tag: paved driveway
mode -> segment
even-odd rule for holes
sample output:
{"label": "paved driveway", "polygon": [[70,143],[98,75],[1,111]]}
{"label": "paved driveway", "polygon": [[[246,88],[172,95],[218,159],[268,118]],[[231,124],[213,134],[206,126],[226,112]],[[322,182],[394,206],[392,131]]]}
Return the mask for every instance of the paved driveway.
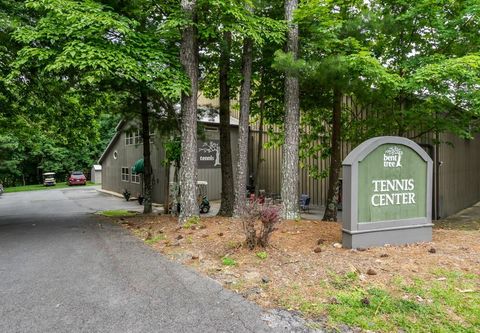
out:
{"label": "paved driveway", "polygon": [[125,208],[138,210],[138,205],[97,192],[95,188],[83,187],[70,189],[4,194],[0,199],[0,332],[244,332],[291,331],[291,329],[270,328],[263,313],[258,307],[235,294],[225,290],[214,281],[200,276],[188,269],[166,259],[146,246],[119,227],[108,223],[99,223],[92,213],[98,210]]}

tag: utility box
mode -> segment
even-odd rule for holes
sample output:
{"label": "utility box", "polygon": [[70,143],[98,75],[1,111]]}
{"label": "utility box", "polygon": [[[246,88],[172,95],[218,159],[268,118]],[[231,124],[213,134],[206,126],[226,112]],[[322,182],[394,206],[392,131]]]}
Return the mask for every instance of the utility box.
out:
{"label": "utility box", "polygon": [[93,165],[91,169],[91,181],[96,184],[101,184],[102,182],[102,166],[100,165]]}

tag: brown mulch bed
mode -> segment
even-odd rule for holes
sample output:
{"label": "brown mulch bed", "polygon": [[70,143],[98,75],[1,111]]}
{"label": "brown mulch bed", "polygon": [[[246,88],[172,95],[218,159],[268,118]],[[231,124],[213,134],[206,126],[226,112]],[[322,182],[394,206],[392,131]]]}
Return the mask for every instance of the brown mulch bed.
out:
{"label": "brown mulch bed", "polygon": [[[293,290],[306,298],[325,299],[329,296],[322,290],[322,281],[326,281],[334,276],[342,276],[350,272],[356,272],[360,277],[361,283],[375,285],[388,290],[390,285],[400,277],[407,282],[420,278],[425,281],[435,280],[442,269],[450,271],[455,270],[480,275],[480,231],[451,230],[434,228],[433,242],[401,246],[387,246],[369,249],[353,250],[338,248],[341,238],[341,226],[337,223],[307,220],[282,222],[272,236],[270,245],[267,249],[258,248],[251,252],[245,247],[241,221],[231,218],[222,218],[218,217],[202,218],[200,224],[187,229],[178,227],[176,218],[168,216],[152,216],[114,219],[155,249],[175,260],[192,267],[198,271],[220,282],[225,286],[266,307],[275,307],[285,305],[283,300],[291,294]],[[227,266],[221,263],[225,256],[234,259],[236,266]],[[266,252],[268,256],[264,260],[257,256],[257,252]]]}

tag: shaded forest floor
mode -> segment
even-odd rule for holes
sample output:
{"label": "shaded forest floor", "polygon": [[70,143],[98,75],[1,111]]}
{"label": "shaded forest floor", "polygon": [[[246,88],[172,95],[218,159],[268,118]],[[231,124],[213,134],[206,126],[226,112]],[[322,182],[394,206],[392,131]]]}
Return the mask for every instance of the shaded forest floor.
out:
{"label": "shaded forest floor", "polygon": [[210,217],[201,219],[199,223],[188,228],[179,228],[174,217],[150,215],[114,219],[155,249],[176,261],[189,266],[219,282],[226,287],[267,308],[280,308],[299,311],[305,316],[319,322],[322,327],[338,328],[343,324],[367,330],[390,332],[395,331],[458,331],[475,332],[480,330],[480,229],[473,227],[466,231],[463,223],[458,231],[452,223],[441,223],[434,229],[433,242],[402,246],[386,246],[372,249],[350,250],[341,248],[341,225],[336,223],[306,220],[282,222],[272,236],[270,245],[267,249],[258,248],[251,252],[245,247],[241,221],[231,218]]}

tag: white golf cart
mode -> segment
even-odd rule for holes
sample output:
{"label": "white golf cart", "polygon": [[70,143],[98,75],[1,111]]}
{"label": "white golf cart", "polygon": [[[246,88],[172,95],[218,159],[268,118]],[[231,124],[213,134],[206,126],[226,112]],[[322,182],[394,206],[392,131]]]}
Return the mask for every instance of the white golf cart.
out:
{"label": "white golf cart", "polygon": [[56,185],[55,174],[54,172],[45,172],[47,173],[43,173],[43,185],[46,186],[54,186]]}

